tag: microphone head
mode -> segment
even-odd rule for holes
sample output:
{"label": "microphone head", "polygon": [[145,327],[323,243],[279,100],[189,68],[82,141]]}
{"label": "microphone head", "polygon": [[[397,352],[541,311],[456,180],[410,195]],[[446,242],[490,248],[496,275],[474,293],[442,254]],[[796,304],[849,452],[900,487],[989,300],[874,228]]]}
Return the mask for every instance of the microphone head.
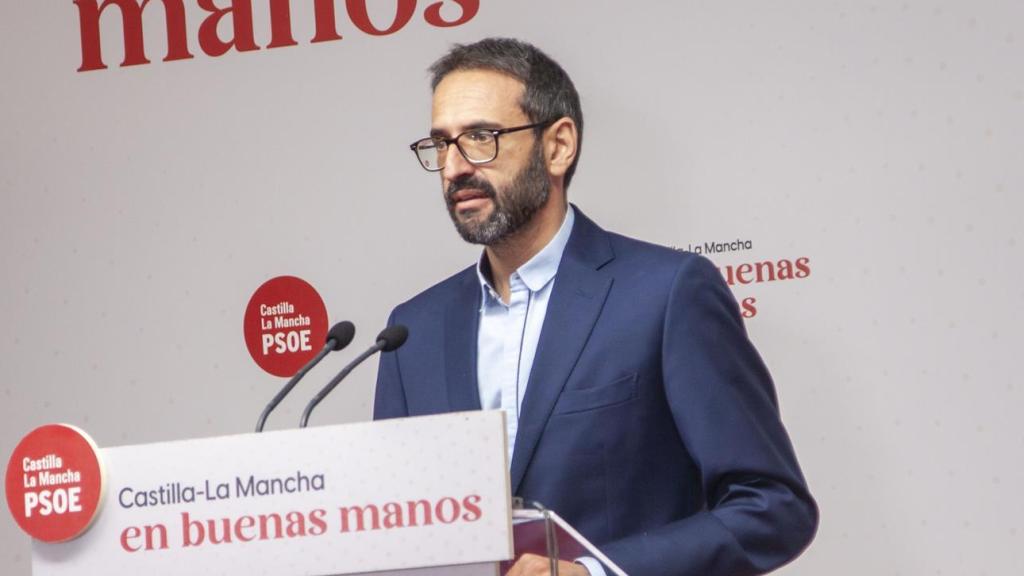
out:
{"label": "microphone head", "polygon": [[355,328],[353,323],[349,321],[343,321],[335,324],[328,332],[326,340],[326,345],[331,346],[332,351],[337,351],[343,349],[353,340],[355,333]]}
{"label": "microphone head", "polygon": [[381,331],[376,340],[378,344],[384,343],[381,349],[384,353],[392,351],[403,345],[408,336],[408,328],[403,325],[392,325]]}

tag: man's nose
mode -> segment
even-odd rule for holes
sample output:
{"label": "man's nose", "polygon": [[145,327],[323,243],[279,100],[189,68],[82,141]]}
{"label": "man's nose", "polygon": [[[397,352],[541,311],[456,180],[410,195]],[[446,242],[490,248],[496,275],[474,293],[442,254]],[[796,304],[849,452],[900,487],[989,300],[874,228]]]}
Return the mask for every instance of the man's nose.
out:
{"label": "man's nose", "polygon": [[447,181],[451,182],[474,171],[476,167],[466,159],[456,145],[453,144],[447,147],[445,162],[443,170],[443,176]]}

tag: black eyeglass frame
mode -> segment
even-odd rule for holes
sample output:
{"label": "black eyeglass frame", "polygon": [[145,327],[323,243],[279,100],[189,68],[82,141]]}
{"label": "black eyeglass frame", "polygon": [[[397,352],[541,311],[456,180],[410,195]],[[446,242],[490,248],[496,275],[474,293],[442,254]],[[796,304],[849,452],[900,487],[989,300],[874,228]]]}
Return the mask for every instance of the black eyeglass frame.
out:
{"label": "black eyeglass frame", "polygon": [[[454,144],[454,145],[466,161],[475,165],[481,165],[495,160],[499,153],[499,135],[525,130],[546,127],[560,119],[555,118],[545,121],[521,126],[497,129],[478,128],[467,130],[451,138],[437,137],[422,138],[409,145],[410,149],[423,169],[429,172],[437,172],[444,169],[444,163],[439,163],[439,167],[432,169],[426,167],[420,159],[417,149],[419,144],[426,141],[431,141],[435,143],[444,142],[446,149]],[[494,154],[490,159],[477,161],[469,158],[458,142],[461,137],[467,134],[482,132],[489,133],[494,136],[495,144]]]}

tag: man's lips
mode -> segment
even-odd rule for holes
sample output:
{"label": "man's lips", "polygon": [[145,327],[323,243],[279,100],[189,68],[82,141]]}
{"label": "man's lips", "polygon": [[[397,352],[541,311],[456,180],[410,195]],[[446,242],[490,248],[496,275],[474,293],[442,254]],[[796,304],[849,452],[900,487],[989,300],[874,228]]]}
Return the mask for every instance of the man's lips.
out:
{"label": "man's lips", "polygon": [[460,211],[476,210],[481,209],[490,198],[488,194],[480,190],[467,188],[458,191],[451,196],[451,206],[456,210]]}
{"label": "man's lips", "polygon": [[453,203],[458,203],[478,199],[485,199],[489,197],[485,192],[474,189],[462,189],[451,196]]}

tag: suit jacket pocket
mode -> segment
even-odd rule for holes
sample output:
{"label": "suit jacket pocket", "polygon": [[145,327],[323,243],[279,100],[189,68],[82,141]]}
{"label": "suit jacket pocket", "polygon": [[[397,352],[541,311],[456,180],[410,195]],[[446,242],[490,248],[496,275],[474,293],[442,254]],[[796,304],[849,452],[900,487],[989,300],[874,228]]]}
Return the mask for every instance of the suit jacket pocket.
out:
{"label": "suit jacket pocket", "polygon": [[591,388],[575,389],[564,389],[554,409],[554,414],[566,414],[593,410],[622,403],[636,398],[638,374],[634,373],[607,384]]}

